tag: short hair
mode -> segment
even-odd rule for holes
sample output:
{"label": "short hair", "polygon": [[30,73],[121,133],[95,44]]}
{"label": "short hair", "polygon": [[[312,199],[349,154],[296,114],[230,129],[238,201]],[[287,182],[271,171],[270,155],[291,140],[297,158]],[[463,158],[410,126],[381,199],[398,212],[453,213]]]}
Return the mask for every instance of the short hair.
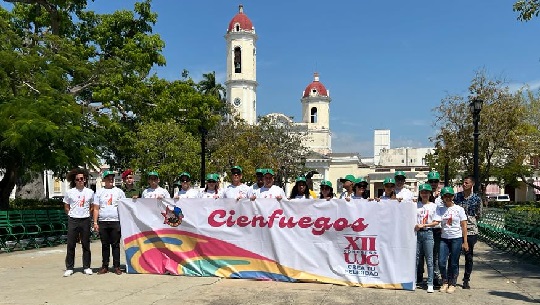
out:
{"label": "short hair", "polygon": [[463,181],[467,179],[473,181],[471,182],[475,183],[475,179],[473,175],[467,175],[461,180]]}

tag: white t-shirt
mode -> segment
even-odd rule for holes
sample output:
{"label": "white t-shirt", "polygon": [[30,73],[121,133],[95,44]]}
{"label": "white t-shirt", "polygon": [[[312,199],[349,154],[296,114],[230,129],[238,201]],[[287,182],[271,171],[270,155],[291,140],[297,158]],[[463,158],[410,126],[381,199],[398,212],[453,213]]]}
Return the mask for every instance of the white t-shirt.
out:
{"label": "white t-shirt", "polygon": [[436,213],[437,207],[434,203],[430,202],[423,204],[422,202],[418,202],[417,205],[417,219],[416,223],[419,224],[430,224],[434,221],[440,221],[441,217]]}
{"label": "white t-shirt", "polygon": [[141,198],[170,198],[170,195],[168,191],[163,188],[159,186],[158,187],[154,189],[152,188],[148,188],[143,191]]}
{"label": "white t-shirt", "polygon": [[283,189],[278,186],[274,185],[273,185],[269,188],[268,188],[264,186],[260,188],[256,189],[252,189],[248,196],[249,197],[255,196],[257,198],[277,198],[275,197],[287,198]]}
{"label": "white t-shirt", "polygon": [[217,193],[213,190],[209,190],[205,191],[203,190],[200,194],[200,198],[223,198],[223,193],[221,189],[220,188],[217,192]]}
{"label": "white t-shirt", "polygon": [[441,222],[442,232],[441,237],[447,239],[451,239],[458,238],[463,236],[461,226],[461,221],[467,220],[467,218],[464,209],[460,206],[455,204],[450,207],[443,206],[437,208],[437,213],[441,218]]}
{"label": "white t-shirt", "polygon": [[191,188],[187,190],[184,190],[180,188],[180,189],[175,192],[173,197],[176,198],[183,198],[181,199],[190,198],[200,198],[201,196],[200,192],[198,190]]}
{"label": "white t-shirt", "polygon": [[90,207],[92,203],[94,192],[90,189],[85,187],[81,190],[74,188],[68,190],[64,199],[64,203],[68,204],[70,207],[69,211],[68,216],[74,218],[85,218],[90,217]]}
{"label": "white t-shirt", "polygon": [[250,189],[247,185],[243,184],[241,184],[237,186],[235,186],[231,184],[227,187],[223,193],[223,198],[232,198],[236,199],[247,198]]}
{"label": "white t-shirt", "polygon": [[395,189],[396,197],[396,198],[400,198],[403,200],[411,200],[411,202],[414,198],[414,193],[405,187],[402,187],[398,192],[397,188]]}
{"label": "white t-shirt", "polygon": [[[437,196],[435,199],[435,206],[436,204],[437,208],[442,207],[444,206],[444,202],[442,200],[440,196]],[[440,230],[441,226],[441,223],[437,224],[434,228],[439,228]]]}
{"label": "white t-shirt", "polygon": [[99,189],[95,194],[93,201],[93,205],[99,206],[99,212],[98,221],[119,221],[118,208],[118,201],[126,197],[124,192],[119,188],[113,187],[109,189],[105,188]]}
{"label": "white t-shirt", "polygon": [[351,197],[353,197],[355,193],[354,192],[350,193],[349,193],[345,190],[346,191],[342,192],[339,199],[353,198]]}

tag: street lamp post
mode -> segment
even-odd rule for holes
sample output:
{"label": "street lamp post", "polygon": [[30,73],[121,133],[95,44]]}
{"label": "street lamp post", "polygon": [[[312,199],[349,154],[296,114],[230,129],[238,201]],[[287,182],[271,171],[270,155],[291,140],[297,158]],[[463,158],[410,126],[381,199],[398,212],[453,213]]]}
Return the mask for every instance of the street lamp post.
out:
{"label": "street lamp post", "polygon": [[479,145],[478,141],[479,135],[479,127],[478,127],[480,119],[480,113],[482,108],[483,100],[476,97],[470,102],[469,107],[471,112],[473,116],[474,130],[474,141],[473,166],[475,183],[474,186],[474,192],[478,194],[479,186],[480,186],[479,179]]}

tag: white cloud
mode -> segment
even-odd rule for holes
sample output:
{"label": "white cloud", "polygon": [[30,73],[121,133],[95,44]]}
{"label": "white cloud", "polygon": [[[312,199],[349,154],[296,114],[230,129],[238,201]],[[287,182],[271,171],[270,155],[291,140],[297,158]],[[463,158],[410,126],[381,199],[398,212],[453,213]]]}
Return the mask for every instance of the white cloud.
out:
{"label": "white cloud", "polygon": [[540,80],[535,80],[525,83],[512,83],[508,84],[508,89],[509,87],[510,92],[516,92],[521,89],[527,88],[530,90],[535,90],[540,89]]}
{"label": "white cloud", "polygon": [[332,151],[335,153],[359,153],[363,157],[373,157],[373,141],[371,140],[360,139],[359,133],[339,132],[332,132]]}

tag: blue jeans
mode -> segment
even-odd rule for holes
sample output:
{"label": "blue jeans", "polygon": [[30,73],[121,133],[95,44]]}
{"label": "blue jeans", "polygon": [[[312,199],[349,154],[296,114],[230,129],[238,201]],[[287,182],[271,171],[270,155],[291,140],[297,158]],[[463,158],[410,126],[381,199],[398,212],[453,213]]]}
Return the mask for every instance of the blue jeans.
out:
{"label": "blue jeans", "polygon": [[450,239],[441,238],[439,256],[439,267],[442,277],[443,283],[455,286],[459,272],[459,261],[463,240],[462,236],[458,238]]}
{"label": "blue jeans", "polygon": [[[417,269],[423,270],[423,264],[424,260],[421,259],[424,255],[427,266],[427,270],[428,274],[427,283],[429,285],[433,285],[434,268],[433,261],[433,250],[434,242],[433,233],[431,229],[429,230],[421,230],[417,231],[417,238],[416,259]],[[417,278],[417,282],[423,280]],[[419,266],[419,262],[421,262],[422,266]]]}

